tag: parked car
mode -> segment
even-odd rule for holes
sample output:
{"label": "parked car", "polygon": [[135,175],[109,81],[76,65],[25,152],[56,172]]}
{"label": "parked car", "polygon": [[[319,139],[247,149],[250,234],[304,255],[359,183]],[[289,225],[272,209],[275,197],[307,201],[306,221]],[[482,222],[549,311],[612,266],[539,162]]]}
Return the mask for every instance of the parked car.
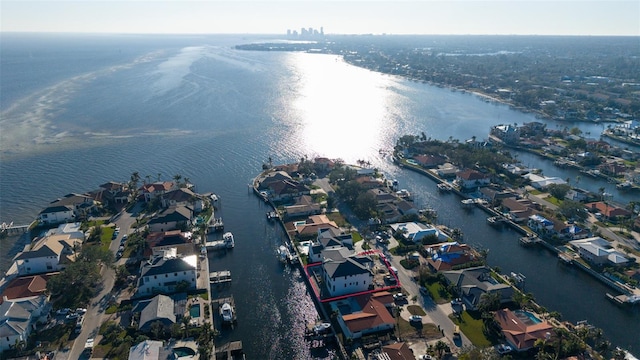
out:
{"label": "parked car", "polygon": [[70,313],[65,316],[66,319],[71,320],[77,319],[80,315],[76,313]]}
{"label": "parked car", "polygon": [[125,243],[128,237],[127,233],[126,235],[125,233],[121,239],[121,242]]}
{"label": "parked car", "polygon": [[418,315],[412,315],[409,317],[409,321],[412,322],[422,322],[422,317]]}
{"label": "parked car", "polygon": [[57,316],[58,315],[65,315],[69,314],[71,310],[68,308],[63,308],[56,311]]}
{"label": "parked car", "polygon": [[393,295],[394,300],[402,300],[406,298],[406,295],[404,293],[400,292]]}
{"label": "parked car", "polygon": [[418,358],[421,360],[431,360],[434,358],[430,355],[426,354],[421,356]]}
{"label": "parked car", "polygon": [[499,354],[503,355],[511,352],[512,350],[511,346],[504,344],[500,344],[496,346],[496,349]]}
{"label": "parked car", "polygon": [[425,296],[429,294],[429,293],[426,287],[422,286],[419,287],[419,291],[422,295],[426,295]]}
{"label": "parked car", "polygon": [[87,311],[87,309],[85,308],[78,308],[74,311],[78,314],[82,314],[82,315],[86,313]]}

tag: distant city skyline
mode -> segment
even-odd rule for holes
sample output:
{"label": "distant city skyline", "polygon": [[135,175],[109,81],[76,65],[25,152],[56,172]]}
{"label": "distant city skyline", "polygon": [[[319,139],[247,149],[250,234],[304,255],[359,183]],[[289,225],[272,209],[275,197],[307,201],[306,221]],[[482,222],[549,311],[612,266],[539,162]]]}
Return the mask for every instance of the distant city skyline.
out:
{"label": "distant city skyline", "polygon": [[3,0],[0,4],[0,31],[5,32],[71,32],[75,33],[188,34],[286,34],[287,30],[299,30],[305,28],[324,29],[325,34],[437,34],[502,35],[611,35],[640,36],[640,0],[593,1],[571,0],[550,1],[540,0],[500,0],[496,1],[468,0],[365,1],[361,0],[343,1],[313,0],[289,1],[218,1],[214,0],[186,1],[120,0],[112,1],[90,0],[65,1],[51,0]]}

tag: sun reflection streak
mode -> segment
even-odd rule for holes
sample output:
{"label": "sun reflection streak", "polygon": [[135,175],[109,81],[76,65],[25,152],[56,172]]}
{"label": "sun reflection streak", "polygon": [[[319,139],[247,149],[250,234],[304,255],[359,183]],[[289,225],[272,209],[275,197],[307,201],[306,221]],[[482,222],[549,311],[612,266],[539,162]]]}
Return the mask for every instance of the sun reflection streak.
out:
{"label": "sun reflection streak", "polygon": [[299,117],[295,132],[299,146],[304,153],[343,159],[349,161],[353,161],[382,147],[388,138],[385,133],[389,131],[395,132],[394,118],[389,110],[400,95],[387,89],[391,86],[399,86],[396,80],[390,77],[384,77],[368,70],[356,68],[344,62],[337,56],[310,54],[296,54],[290,58],[300,77],[296,97],[291,103]]}

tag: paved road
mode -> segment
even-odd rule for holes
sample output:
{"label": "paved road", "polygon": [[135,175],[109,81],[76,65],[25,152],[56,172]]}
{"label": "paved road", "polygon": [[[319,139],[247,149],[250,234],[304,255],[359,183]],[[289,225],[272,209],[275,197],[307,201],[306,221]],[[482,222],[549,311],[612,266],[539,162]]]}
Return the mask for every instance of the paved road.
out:
{"label": "paved road", "polygon": [[[109,266],[103,266],[101,273],[102,277],[102,281],[99,292],[92,300],[88,307],[81,333],[75,339],[73,345],[69,351],[60,352],[56,355],[56,359],[67,359],[71,360],[88,358],[88,354],[84,350],[84,346],[87,339],[94,338],[95,344],[99,343],[100,337],[98,334],[99,328],[103,321],[103,317],[106,309],[114,296],[112,292],[115,281],[115,270]],[[123,210],[114,222],[116,226],[120,227],[120,232],[117,238],[113,240],[110,246],[110,250],[115,254],[118,249],[122,236],[129,233],[132,226],[135,222],[139,205],[134,208],[134,212],[130,213]]]}

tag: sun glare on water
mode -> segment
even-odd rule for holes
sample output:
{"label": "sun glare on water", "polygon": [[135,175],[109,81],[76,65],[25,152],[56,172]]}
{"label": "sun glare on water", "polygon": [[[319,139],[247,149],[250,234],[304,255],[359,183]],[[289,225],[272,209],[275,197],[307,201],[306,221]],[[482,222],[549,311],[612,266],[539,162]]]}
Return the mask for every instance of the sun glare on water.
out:
{"label": "sun glare on water", "polygon": [[298,54],[293,58],[296,63],[295,67],[299,74],[297,98],[292,101],[292,106],[300,118],[296,136],[300,142],[299,146],[307,153],[334,158],[341,158],[348,161],[358,159],[359,155],[371,153],[371,149],[378,149],[382,145],[384,132],[393,125],[388,122],[387,105],[397,95],[386,89],[393,80],[375,73],[346,64],[337,56],[310,54]]}

